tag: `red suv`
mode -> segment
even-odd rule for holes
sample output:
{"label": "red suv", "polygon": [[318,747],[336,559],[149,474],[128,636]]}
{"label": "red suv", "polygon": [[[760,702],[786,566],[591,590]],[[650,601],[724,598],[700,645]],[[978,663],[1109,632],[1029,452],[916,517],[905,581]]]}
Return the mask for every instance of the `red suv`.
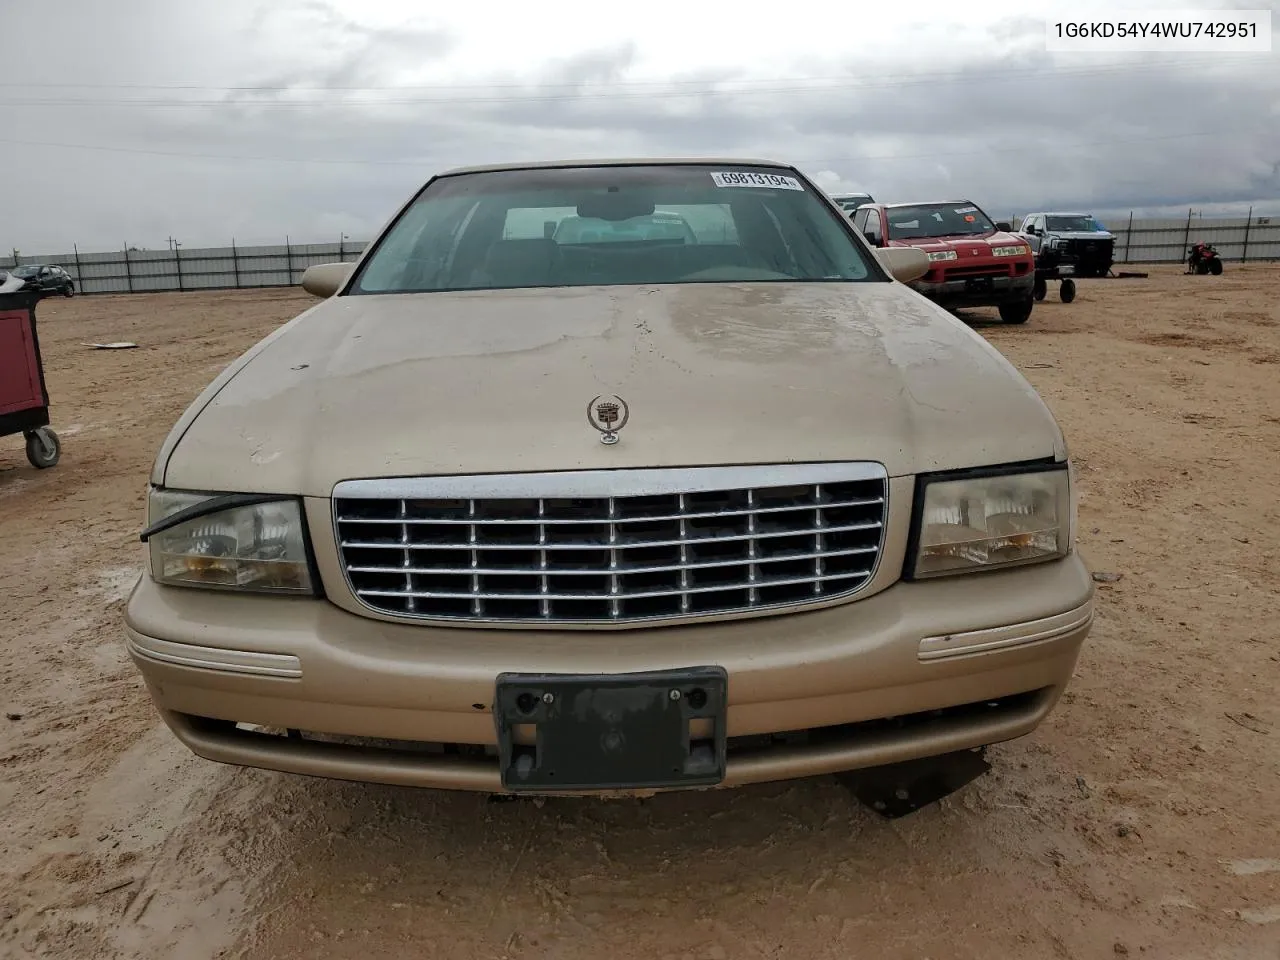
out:
{"label": "red suv", "polygon": [[865,204],[853,216],[853,224],[873,246],[915,246],[927,252],[931,263],[928,273],[909,284],[919,293],[947,308],[997,306],[1002,320],[1007,323],[1025,323],[1030,317],[1034,302],[1034,257],[1025,239],[1012,233],[1009,223],[995,223],[976,205],[967,201],[900,204]]}

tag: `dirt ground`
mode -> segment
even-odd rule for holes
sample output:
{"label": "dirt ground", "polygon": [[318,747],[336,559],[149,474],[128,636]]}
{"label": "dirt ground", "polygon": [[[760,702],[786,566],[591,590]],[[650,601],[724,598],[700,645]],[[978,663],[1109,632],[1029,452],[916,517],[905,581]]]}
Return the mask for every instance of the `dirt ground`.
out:
{"label": "dirt ground", "polygon": [[[1099,617],[1064,702],[1036,734],[991,750],[992,772],[953,797],[900,821],[877,819],[832,778],[636,801],[487,802],[483,797],[305,779],[217,765],[192,757],[162,728],[124,652],[119,614],[143,556],[138,541],[148,469],[162,438],[188,402],[233,357],[311,301],[296,290],[49,300],[38,311],[55,426],[65,443],[62,463],[41,473],[27,466],[19,436],[0,441],[0,956],[75,958],[540,958],[934,958],[1280,958],[1280,334],[1280,266],[1228,266],[1224,277],[1183,277],[1175,267],[1155,267],[1149,280],[1086,281],[1070,306],[1052,290],[1024,328],[973,323],[1035,383],[1062,422],[1079,469],[1082,547],[1093,570],[1122,576],[1099,585]],[[135,351],[94,351],[82,342],[136,340]]]}

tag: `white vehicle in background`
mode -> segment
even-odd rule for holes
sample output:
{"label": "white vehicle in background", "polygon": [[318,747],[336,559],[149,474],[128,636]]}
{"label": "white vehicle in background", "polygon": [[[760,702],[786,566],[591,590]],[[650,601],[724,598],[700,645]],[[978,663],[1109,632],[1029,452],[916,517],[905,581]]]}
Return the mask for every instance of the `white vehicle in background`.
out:
{"label": "white vehicle in background", "polygon": [[847,194],[833,195],[832,198],[841,208],[847,216],[852,216],[855,211],[862,205],[874,202],[874,198],[869,194],[861,193]]}
{"label": "white vehicle in background", "polygon": [[1031,213],[1023,218],[1019,233],[1030,245],[1037,258],[1037,266],[1040,271],[1051,270],[1057,274],[1082,278],[1107,276],[1114,262],[1114,236],[1093,215],[1085,213]]}

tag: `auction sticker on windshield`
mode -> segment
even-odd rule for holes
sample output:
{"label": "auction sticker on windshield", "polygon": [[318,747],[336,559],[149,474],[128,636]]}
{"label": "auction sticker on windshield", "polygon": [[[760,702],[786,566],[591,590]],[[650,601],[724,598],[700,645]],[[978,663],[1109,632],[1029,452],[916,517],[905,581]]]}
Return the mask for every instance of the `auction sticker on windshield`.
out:
{"label": "auction sticker on windshield", "polygon": [[714,183],[719,187],[767,187],[803,191],[804,187],[794,178],[782,175],[747,172],[733,171],[731,172],[712,172],[711,176]]}

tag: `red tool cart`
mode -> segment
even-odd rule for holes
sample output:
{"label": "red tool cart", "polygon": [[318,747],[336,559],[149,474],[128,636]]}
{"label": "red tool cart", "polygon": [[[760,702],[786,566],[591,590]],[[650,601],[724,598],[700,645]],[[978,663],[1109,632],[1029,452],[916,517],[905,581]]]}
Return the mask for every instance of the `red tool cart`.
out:
{"label": "red tool cart", "polygon": [[36,327],[35,308],[39,298],[38,292],[22,290],[0,294],[0,437],[20,433],[25,436],[27,457],[33,466],[43,469],[54,466],[60,458],[60,442],[55,432],[49,427],[48,398]]}

